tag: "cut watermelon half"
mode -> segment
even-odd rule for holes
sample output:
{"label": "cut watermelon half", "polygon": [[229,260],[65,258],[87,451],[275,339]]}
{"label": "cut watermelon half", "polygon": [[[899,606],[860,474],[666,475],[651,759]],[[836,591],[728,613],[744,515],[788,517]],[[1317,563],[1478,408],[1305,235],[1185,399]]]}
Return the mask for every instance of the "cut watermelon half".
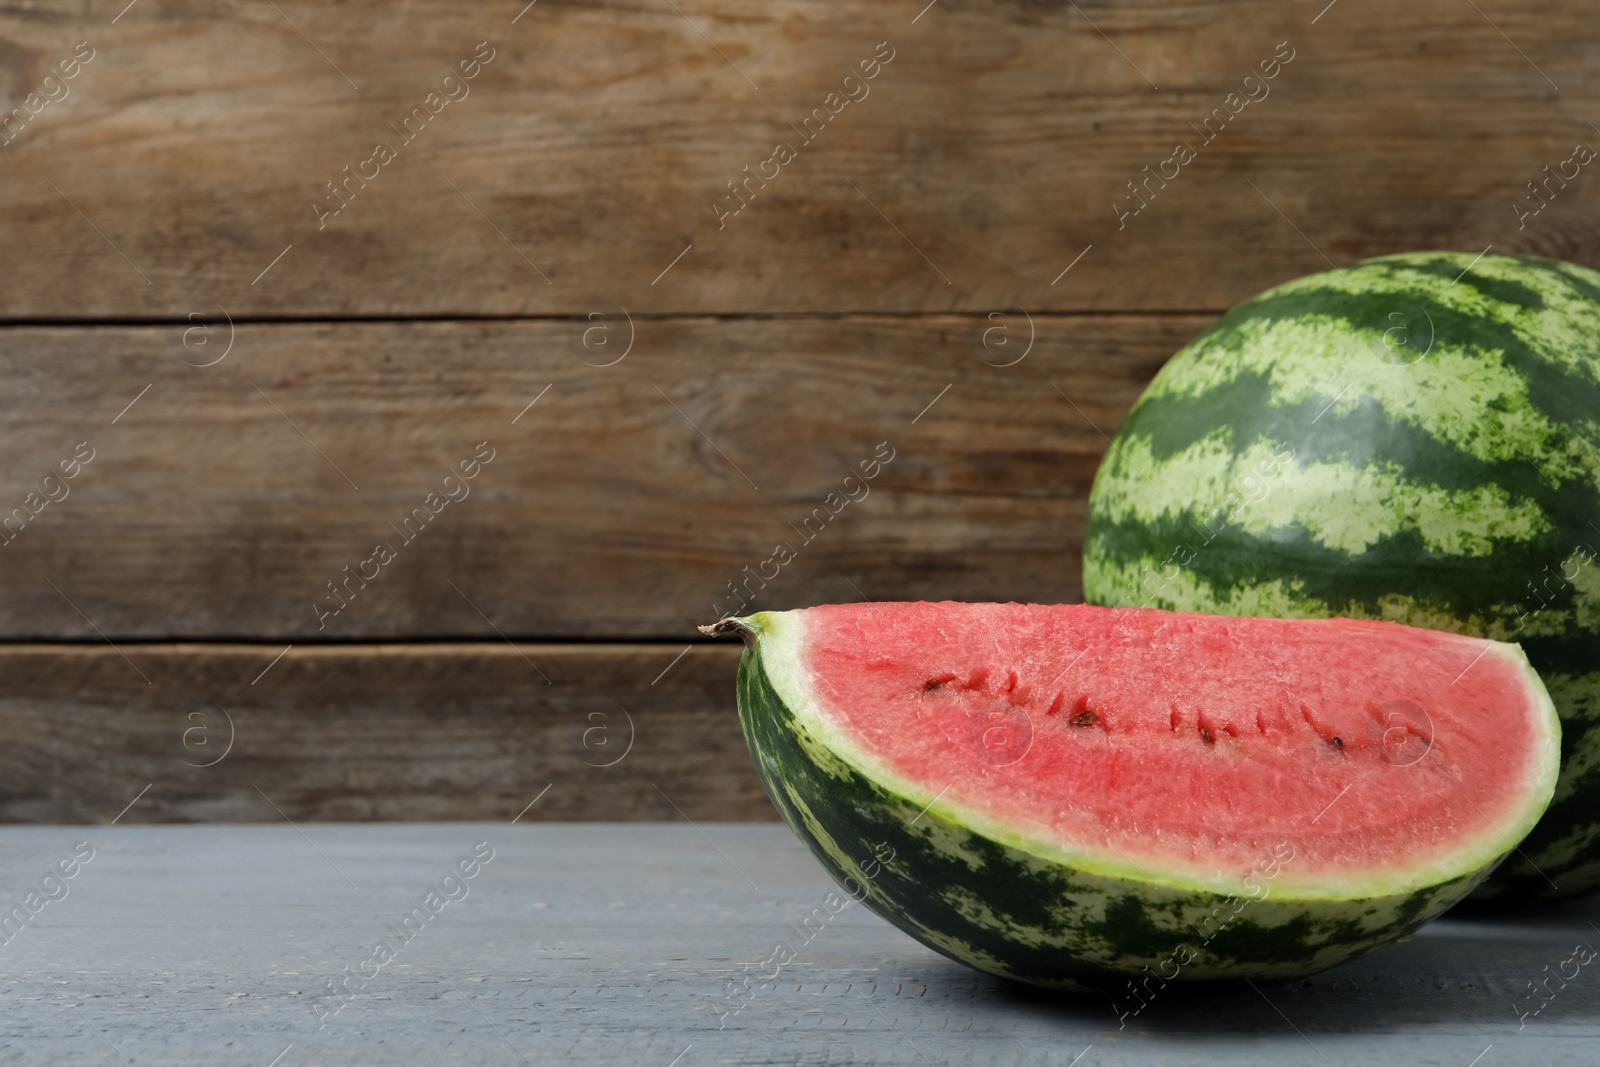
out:
{"label": "cut watermelon half", "polygon": [[1468,894],[1533,826],[1551,798],[1559,765],[1559,724],[1547,693],[1518,646],[1375,621],[1245,618],[1073,605],[875,603],[762,613],[707,629],[746,637],[738,689],[741,723],[763,781],[784,819],[850,894],[930,947],[988,972],[1058,989],[1102,986],[1120,976],[1165,980],[1306,975],[1407,936]]}

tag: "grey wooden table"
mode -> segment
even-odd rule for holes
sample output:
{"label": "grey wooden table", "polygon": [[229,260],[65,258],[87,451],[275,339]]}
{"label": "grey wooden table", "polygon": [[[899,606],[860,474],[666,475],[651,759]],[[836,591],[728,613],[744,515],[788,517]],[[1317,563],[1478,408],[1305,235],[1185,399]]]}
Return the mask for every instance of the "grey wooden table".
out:
{"label": "grey wooden table", "polygon": [[1062,998],[1012,986],[943,959],[857,906],[832,915],[825,903],[832,884],[781,825],[525,824],[477,824],[17,827],[0,830],[0,906],[12,916],[0,936],[0,1063],[311,1065],[593,1063],[686,1067],[708,1064],[1200,1064],[1282,1065],[1413,1064],[1487,1067],[1600,1063],[1600,976],[1584,968],[1540,1008],[1527,986],[1565,970],[1575,943],[1600,943],[1600,904],[1575,905],[1519,920],[1441,920],[1409,943],[1311,979],[1196,993],[1166,989],[1122,1029],[1106,998]]}

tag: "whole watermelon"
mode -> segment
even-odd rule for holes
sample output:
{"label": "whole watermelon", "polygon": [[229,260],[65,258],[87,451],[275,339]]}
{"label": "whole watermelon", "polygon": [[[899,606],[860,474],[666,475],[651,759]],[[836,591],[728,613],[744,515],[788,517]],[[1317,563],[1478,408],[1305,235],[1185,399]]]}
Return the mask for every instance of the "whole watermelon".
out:
{"label": "whole watermelon", "polygon": [[[1543,258],[1418,252],[1385,257],[1290,282],[1238,305],[1165,365],[1122,424],[1093,485],[1084,552],[1085,596],[1090,603],[1244,615],[1375,618],[1520,643],[1545,682],[1563,721],[1563,768],[1553,802],[1535,830],[1475,896],[1503,903],[1570,897],[1600,888],[1600,291],[1600,273]],[[1452,685],[1473,685],[1470,667]]]}

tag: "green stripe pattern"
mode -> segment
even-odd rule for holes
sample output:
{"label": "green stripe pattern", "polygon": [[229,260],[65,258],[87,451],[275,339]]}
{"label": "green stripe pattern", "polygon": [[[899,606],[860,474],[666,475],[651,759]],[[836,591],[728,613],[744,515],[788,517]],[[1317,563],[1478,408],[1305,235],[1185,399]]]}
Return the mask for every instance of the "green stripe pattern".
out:
{"label": "green stripe pattern", "polygon": [[763,631],[760,615],[754,617],[738,677],[738,705],[743,731],[766,790],[785,821],[847,893],[924,945],[985,972],[1053,989],[1110,992],[1120,1013],[1133,1012],[1167,982],[1308,975],[1407,937],[1470,893],[1502,857],[1430,885],[1382,895],[1298,898],[1268,880],[1241,882],[1233,896],[1161,882],[1159,871],[1142,878],[1071,865],[979,831],[937,795],[937,785],[908,790],[853,760],[782,699],[764,660],[800,661],[796,638]]}
{"label": "green stripe pattern", "polygon": [[1084,552],[1085,596],[1090,603],[1244,615],[1375,618],[1520,643],[1543,678],[1563,721],[1563,770],[1554,802],[1533,834],[1475,896],[1505,904],[1574,896],[1600,888],[1600,273],[1542,258],[1421,253],[1384,257],[1284,284],[1236,307],[1177,354],[1160,372],[1122,425],[1095,480]]}

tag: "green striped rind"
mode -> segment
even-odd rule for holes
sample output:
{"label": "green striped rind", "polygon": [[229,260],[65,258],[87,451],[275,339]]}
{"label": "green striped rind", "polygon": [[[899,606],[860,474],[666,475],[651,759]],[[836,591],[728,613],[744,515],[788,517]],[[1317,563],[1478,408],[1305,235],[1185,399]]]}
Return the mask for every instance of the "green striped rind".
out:
{"label": "green striped rind", "polygon": [[1243,879],[1205,888],[1183,876],[1085,856],[1079,859],[1000,828],[938,795],[876,768],[815,712],[799,662],[804,635],[794,613],[762,613],[740,622],[751,629],[739,669],[738,702],[742,727],[764,785],[785,821],[847,892],[906,933],[946,956],[993,974],[1059,990],[1107,988],[1133,975],[1178,980],[1303,976],[1363,955],[1410,934],[1469,894],[1502,857],[1490,850],[1471,869],[1413,888],[1339,897],[1304,885],[1290,887],[1281,873],[1293,868],[1293,857],[1252,886]]}
{"label": "green striped rind", "polygon": [[1376,618],[1520,643],[1545,680],[1563,720],[1563,773],[1554,804],[1522,848],[1477,894],[1507,902],[1570,896],[1600,888],[1600,273],[1549,259],[1436,253],[1386,257],[1282,285],[1236,307],[1169,361],[1125,420],[1095,480],[1084,552],[1085,595],[1088,602],[1229,614]]}

